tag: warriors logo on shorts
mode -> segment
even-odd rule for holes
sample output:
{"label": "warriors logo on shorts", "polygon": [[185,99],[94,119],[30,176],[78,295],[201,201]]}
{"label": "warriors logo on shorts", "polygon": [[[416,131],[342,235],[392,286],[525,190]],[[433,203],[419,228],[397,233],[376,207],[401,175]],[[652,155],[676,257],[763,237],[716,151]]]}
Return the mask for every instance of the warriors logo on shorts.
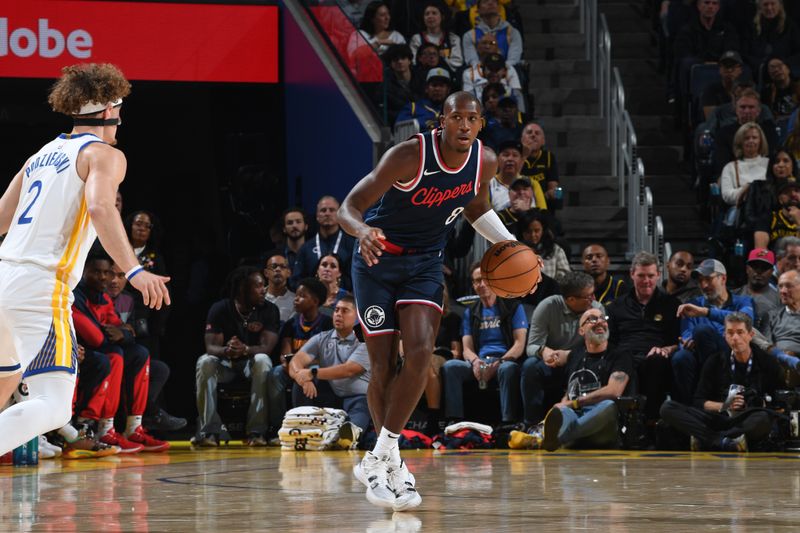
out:
{"label": "warriors logo on shorts", "polygon": [[378,306],[374,305],[367,308],[364,314],[364,318],[368,326],[372,328],[377,328],[384,324],[386,316],[384,310]]}

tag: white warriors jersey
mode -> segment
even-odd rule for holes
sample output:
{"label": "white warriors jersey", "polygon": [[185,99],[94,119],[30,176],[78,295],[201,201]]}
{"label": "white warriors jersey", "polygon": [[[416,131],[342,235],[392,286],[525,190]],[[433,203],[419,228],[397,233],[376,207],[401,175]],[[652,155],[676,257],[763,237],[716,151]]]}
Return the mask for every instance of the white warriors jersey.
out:
{"label": "white warriors jersey", "polygon": [[82,275],[86,256],[97,235],[89,217],[84,195],[85,183],[78,175],[76,166],[78,155],[83,148],[92,143],[102,141],[92,133],[78,134],[62,134],[41,148],[29,161],[24,169],[21,196],[7,235],[0,248],[0,259],[12,263],[37,265],[54,272],[57,282],[57,290],[70,291],[75,288]]}

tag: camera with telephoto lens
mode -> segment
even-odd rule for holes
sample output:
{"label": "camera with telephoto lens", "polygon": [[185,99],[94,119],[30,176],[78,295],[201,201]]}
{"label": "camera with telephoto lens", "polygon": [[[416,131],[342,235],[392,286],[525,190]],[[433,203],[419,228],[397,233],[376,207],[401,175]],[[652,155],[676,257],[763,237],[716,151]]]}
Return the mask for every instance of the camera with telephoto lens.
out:
{"label": "camera with telephoto lens", "polygon": [[800,451],[800,394],[797,389],[794,390],[776,390],[773,395],[766,398],[766,406],[777,414],[773,430],[770,436],[776,443],[779,448],[788,451]]}

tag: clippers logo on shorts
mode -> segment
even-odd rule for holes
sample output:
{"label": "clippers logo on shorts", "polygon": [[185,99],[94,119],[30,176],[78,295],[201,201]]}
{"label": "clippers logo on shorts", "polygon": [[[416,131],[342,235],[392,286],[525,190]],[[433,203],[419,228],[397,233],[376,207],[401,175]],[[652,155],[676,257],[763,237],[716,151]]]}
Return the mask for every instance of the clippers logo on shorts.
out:
{"label": "clippers logo on shorts", "polygon": [[366,309],[364,316],[365,321],[369,327],[374,328],[379,327],[384,324],[386,316],[384,311],[381,307],[373,305]]}

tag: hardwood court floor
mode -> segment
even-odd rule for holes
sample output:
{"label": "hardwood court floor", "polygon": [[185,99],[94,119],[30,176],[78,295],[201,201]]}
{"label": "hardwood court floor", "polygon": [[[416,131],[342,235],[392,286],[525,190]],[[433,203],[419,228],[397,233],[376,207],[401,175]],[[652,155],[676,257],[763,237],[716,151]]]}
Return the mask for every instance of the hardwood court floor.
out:
{"label": "hardwood court floor", "polygon": [[29,531],[241,532],[274,530],[286,532],[483,531],[497,532],[608,531],[615,532],[800,531],[800,454],[743,455],[642,452],[540,452],[499,450],[459,452],[407,451],[403,454],[415,476],[424,503],[412,512],[393,514],[367,503],[362,486],[352,477],[351,468],[362,452],[282,452],[276,449],[250,449],[234,446],[194,451],[177,442],[168,454],[143,454],[88,461],[43,460],[38,468],[0,467],[0,532]]}

